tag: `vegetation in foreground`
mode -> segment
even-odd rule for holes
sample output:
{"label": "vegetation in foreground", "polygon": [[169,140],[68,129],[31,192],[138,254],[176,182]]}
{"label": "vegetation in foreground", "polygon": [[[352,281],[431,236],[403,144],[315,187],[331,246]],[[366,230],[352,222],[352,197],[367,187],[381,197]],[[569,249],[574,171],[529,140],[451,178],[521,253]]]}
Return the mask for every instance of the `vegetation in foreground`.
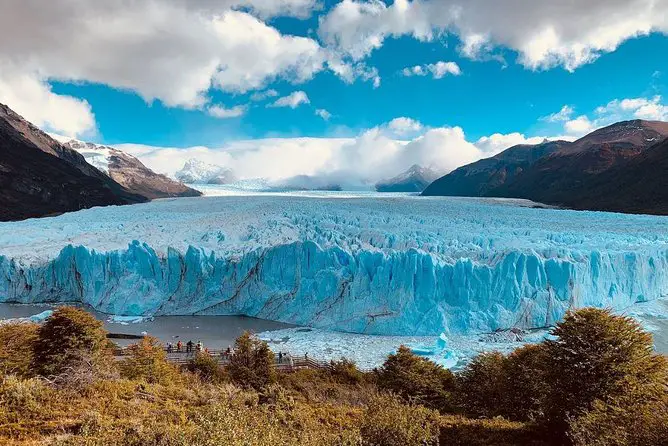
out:
{"label": "vegetation in foreground", "polygon": [[63,307],[43,324],[13,324],[0,326],[0,443],[12,445],[140,445],[144,446],[211,445],[585,445],[667,445],[668,433],[668,365],[665,357],[653,353],[651,336],[632,320],[592,308],[570,313],[554,330],[552,339],[541,344],[526,346],[506,356],[495,352],[478,356],[462,372],[452,373],[400,347],[378,370],[365,374],[349,361],[334,362],[329,369],[277,373],[273,368],[273,354],[266,344],[247,334],[237,339],[235,359],[223,369],[208,355],[199,355],[180,369],[168,362],[163,348],[155,339],[145,338],[131,348],[129,357],[116,361],[101,324],[83,310]]}

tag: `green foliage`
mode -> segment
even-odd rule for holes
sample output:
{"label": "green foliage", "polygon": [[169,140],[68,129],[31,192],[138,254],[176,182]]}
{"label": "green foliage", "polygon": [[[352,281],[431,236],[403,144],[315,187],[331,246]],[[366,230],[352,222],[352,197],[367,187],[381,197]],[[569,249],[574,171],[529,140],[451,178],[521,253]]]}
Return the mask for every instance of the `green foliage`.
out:
{"label": "green foliage", "polygon": [[364,416],[361,428],[362,444],[372,446],[436,445],[439,443],[439,420],[438,413],[434,411],[421,406],[406,404],[395,396],[384,395],[374,398],[369,404]]}
{"label": "green foliage", "polygon": [[227,381],[227,375],[216,359],[207,353],[198,352],[195,357],[188,362],[187,367],[188,371],[196,374],[206,381],[214,383],[223,383]]}
{"label": "green foliage", "polygon": [[123,360],[120,365],[121,375],[127,379],[138,380],[142,380],[148,383],[160,383],[165,384],[173,381],[178,375],[174,366],[167,361],[167,357],[163,347],[157,339],[149,336],[143,338],[139,342],[128,347],[129,353],[129,357]]}
{"label": "green foliage", "polygon": [[39,325],[32,323],[13,323],[9,324],[0,325],[0,376],[12,374],[25,377],[29,374],[30,367],[33,357],[34,342],[36,342]]}
{"label": "green foliage", "polygon": [[534,420],[541,415],[545,392],[544,373],[545,354],[543,345],[529,345],[518,349],[507,357],[497,352],[481,354],[472,360],[457,376],[457,399],[462,410],[468,415],[478,417],[491,417],[502,416],[512,420],[527,421]]}
{"label": "green foliage", "polygon": [[227,367],[227,371],[232,380],[237,384],[244,387],[259,390],[276,381],[276,374],[274,366],[275,361],[273,352],[269,348],[267,343],[246,332],[235,341],[234,354],[231,358],[230,363]]}
{"label": "green foliage", "polygon": [[342,384],[347,384],[351,385],[360,384],[365,381],[365,374],[359,370],[354,362],[344,358],[338,361],[331,361],[330,366],[329,373],[333,381]]}
{"label": "green foliage", "polygon": [[77,366],[84,360],[93,365],[108,361],[109,357],[107,346],[106,333],[101,322],[84,310],[72,307],[60,307],[39,327],[34,345],[31,369],[36,375],[51,376],[62,374],[72,367]]}
{"label": "green foliage", "polygon": [[617,397],[606,403],[599,400],[595,401],[592,409],[579,417],[571,420],[568,435],[576,446],[653,446],[668,443],[668,382],[665,378],[662,384],[646,385],[639,387],[632,385],[624,395]]}
{"label": "green foliage", "polygon": [[451,392],[454,388],[455,381],[454,376],[450,371],[426,359],[413,354],[407,346],[400,346],[396,353],[390,355],[383,365],[377,372],[377,384],[380,389],[391,391],[404,398],[434,409],[445,411],[451,410]]}
{"label": "green foliage", "polygon": [[593,408],[596,401],[606,404],[613,403],[615,399],[627,393],[631,386],[639,387],[657,382],[665,376],[666,364],[665,359],[655,354],[651,335],[644,331],[638,323],[631,318],[613,315],[610,311],[588,308],[568,313],[563,321],[552,331],[556,339],[545,342],[545,378],[548,385],[545,410],[546,420],[557,432],[565,432],[568,426],[568,420],[582,415]]}

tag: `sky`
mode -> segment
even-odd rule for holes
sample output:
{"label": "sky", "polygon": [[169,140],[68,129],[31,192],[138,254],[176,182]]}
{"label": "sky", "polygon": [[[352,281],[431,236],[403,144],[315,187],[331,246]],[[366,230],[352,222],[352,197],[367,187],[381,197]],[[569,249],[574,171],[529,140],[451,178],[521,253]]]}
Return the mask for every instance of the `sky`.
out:
{"label": "sky", "polygon": [[0,3],[0,100],[49,133],[119,147],[139,157],[152,169],[173,175],[190,157],[231,168],[241,177],[285,178],[306,174],[329,182],[340,179],[362,183],[394,176],[415,163],[446,172],[519,143],[537,143],[546,138],[573,139],[615,121],[638,118],[668,121],[668,0],[592,0],[584,2],[501,0],[121,0],[106,2],[80,0],[7,0]]}

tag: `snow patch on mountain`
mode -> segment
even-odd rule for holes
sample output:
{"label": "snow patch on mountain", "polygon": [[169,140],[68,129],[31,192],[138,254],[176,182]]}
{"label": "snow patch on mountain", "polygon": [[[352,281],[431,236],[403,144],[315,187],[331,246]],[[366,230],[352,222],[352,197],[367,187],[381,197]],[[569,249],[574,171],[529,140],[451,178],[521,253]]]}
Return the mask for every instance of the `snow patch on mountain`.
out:
{"label": "snow patch on mountain", "polygon": [[175,173],[175,177],[184,183],[197,184],[229,184],[238,181],[234,173],[231,169],[221,166],[207,163],[194,158],[187,161],[184,165],[182,169]]}

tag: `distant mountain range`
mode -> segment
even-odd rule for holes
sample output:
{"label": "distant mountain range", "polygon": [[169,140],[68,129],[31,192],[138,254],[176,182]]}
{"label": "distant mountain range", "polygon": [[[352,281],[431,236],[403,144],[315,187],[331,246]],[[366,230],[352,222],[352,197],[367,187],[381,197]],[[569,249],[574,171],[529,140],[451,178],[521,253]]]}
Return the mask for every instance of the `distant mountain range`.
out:
{"label": "distant mountain range", "polygon": [[668,190],[665,178],[668,174],[668,148],[666,142],[668,135],[668,122],[634,120],[620,122],[593,132],[573,142],[559,141],[544,142],[535,146],[528,145],[514,146],[495,156],[462,167],[435,181],[422,194],[426,196],[475,196],[524,198],[543,203],[564,206],[569,208],[639,213],[668,214]]}
{"label": "distant mountain range", "polygon": [[86,162],[81,154],[59,143],[4,105],[0,104],[0,221],[17,220],[55,214],[97,206],[129,204],[147,201],[146,197],[132,192]]}
{"label": "distant mountain range", "polygon": [[149,169],[135,157],[115,148],[74,140],[64,143],[65,147],[75,150],[85,157],[87,162],[130,191],[151,199],[174,197],[190,197],[201,196],[202,193],[164,175],[158,174]]}
{"label": "distant mountain range", "polygon": [[414,165],[405,172],[393,178],[379,182],[374,186],[378,192],[421,192],[435,180],[439,177],[439,173],[432,169],[423,167],[418,165]]}
{"label": "distant mountain range", "polygon": [[175,177],[181,182],[189,184],[229,184],[237,182],[238,179],[232,170],[221,166],[207,163],[201,161],[193,158],[187,161],[184,166],[180,171],[176,172]]}

